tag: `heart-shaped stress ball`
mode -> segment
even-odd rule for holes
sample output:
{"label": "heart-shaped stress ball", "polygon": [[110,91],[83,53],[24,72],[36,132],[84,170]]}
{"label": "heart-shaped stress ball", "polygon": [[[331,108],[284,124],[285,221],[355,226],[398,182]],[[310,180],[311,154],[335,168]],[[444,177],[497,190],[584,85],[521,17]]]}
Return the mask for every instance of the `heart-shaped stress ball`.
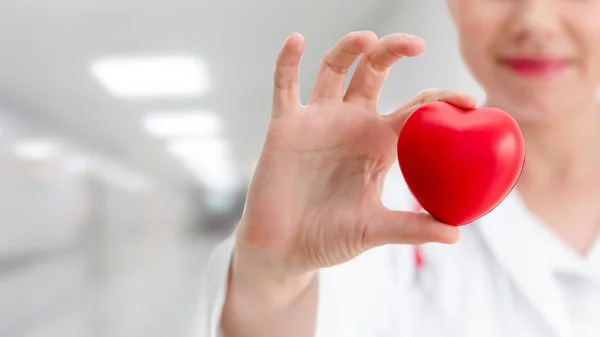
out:
{"label": "heart-shaped stress ball", "polygon": [[444,102],[432,102],[422,106],[410,115],[400,133],[397,146],[399,165],[408,187],[417,201],[431,216],[444,223],[455,226],[461,226],[472,222],[490,212],[502,202],[515,186],[521,174],[525,159],[525,146],[522,133],[516,121],[506,112],[496,108],[486,107],[470,110],[464,110]]}

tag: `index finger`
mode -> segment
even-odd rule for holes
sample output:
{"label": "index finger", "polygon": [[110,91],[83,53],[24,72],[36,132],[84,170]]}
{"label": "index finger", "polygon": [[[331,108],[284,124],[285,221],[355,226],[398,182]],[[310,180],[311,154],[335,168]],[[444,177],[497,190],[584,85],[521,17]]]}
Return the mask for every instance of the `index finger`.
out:
{"label": "index finger", "polygon": [[377,36],[373,32],[367,31],[349,33],[343,37],[330,49],[323,58],[315,83],[313,93],[311,98],[311,102],[318,101],[334,101],[343,99],[343,91],[346,80],[347,73],[349,69],[360,55],[371,50],[378,42]]}
{"label": "index finger", "polygon": [[376,104],[378,98],[385,80],[393,64],[404,57],[410,57],[419,55],[424,50],[424,42],[421,38],[407,34],[395,33],[386,36],[380,40],[377,46],[371,53],[363,55],[360,60],[345,95],[344,100],[349,101],[361,102],[371,104]]}

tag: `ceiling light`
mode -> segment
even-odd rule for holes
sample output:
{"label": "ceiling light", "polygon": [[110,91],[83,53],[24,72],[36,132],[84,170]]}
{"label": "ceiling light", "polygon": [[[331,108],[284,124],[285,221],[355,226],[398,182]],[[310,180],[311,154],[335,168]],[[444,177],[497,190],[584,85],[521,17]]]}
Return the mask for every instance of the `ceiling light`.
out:
{"label": "ceiling light", "polygon": [[14,148],[14,152],[16,156],[24,160],[30,160],[34,161],[49,160],[55,157],[59,152],[59,148],[58,144],[52,141],[48,140],[36,139],[28,140],[22,141],[16,144]]}
{"label": "ceiling light", "polygon": [[120,97],[149,97],[198,95],[206,92],[209,87],[208,73],[204,65],[197,59],[185,56],[173,56],[171,57],[142,57],[120,58],[109,58],[96,61],[91,68],[92,73],[111,94]]}
{"label": "ceiling light", "polygon": [[222,125],[220,118],[215,113],[207,111],[206,112],[200,111],[184,111],[180,112],[163,112],[151,113],[144,117],[143,121],[143,125],[147,132],[154,136],[164,138],[178,136],[214,136],[220,132]]}

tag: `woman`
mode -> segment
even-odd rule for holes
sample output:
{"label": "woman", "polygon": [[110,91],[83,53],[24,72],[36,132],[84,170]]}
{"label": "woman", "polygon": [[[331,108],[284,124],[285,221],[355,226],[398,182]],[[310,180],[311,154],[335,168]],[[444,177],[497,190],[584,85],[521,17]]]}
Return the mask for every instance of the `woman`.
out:
{"label": "woman", "polygon": [[[441,90],[426,91],[388,116],[380,117],[375,109],[379,93],[391,65],[403,56],[417,56],[424,49],[421,38],[396,33],[379,39],[370,31],[346,35],[324,56],[309,105],[301,106],[298,96],[298,66],[305,43],[300,35],[292,34],[283,47],[276,66],[273,113],[262,155],[249,190],[246,210],[234,237],[218,248],[211,263],[204,298],[207,311],[205,336],[302,336],[351,337],[373,336],[600,336],[600,244],[595,244],[600,217],[600,117],[594,95],[600,81],[600,1],[524,0],[517,1],[447,0],[458,29],[462,53],[471,72],[487,93],[487,104],[509,111],[521,125],[527,145],[527,164],[516,189],[497,209],[471,225],[458,229],[435,221],[429,215],[410,212],[414,204],[407,191],[405,202],[390,206],[403,211],[392,211],[382,205],[383,181],[395,158],[395,143],[406,116],[422,103],[439,99],[467,109],[475,105],[474,99],[466,94]],[[357,57],[361,59],[347,90],[343,91],[347,70]],[[425,243],[419,252],[415,263],[414,245]]]}

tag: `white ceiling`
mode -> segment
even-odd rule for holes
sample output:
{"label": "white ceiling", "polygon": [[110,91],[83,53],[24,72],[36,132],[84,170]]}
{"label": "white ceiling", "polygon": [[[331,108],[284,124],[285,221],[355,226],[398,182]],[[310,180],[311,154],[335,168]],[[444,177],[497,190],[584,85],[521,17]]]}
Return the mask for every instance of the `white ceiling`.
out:
{"label": "white ceiling", "polygon": [[[149,110],[204,108],[212,109],[222,115],[226,127],[224,131],[232,143],[241,167],[253,161],[259,152],[269,114],[271,95],[271,77],[274,61],[282,42],[290,32],[299,31],[307,37],[308,52],[303,61],[303,74],[314,74],[322,54],[329,45],[346,32],[367,29],[376,29],[392,19],[393,8],[399,6],[400,0],[164,0],[0,0],[0,102],[38,122],[59,130],[92,146],[169,180],[187,181],[188,176],[183,167],[168,154],[160,142],[146,135],[140,126],[140,117]],[[203,59],[208,65],[213,88],[206,96],[181,99],[141,100],[123,100],[110,96],[90,75],[88,68],[93,59],[104,56],[125,55],[150,55],[176,52],[192,53]],[[303,77],[303,84],[310,84],[313,78]]]}

